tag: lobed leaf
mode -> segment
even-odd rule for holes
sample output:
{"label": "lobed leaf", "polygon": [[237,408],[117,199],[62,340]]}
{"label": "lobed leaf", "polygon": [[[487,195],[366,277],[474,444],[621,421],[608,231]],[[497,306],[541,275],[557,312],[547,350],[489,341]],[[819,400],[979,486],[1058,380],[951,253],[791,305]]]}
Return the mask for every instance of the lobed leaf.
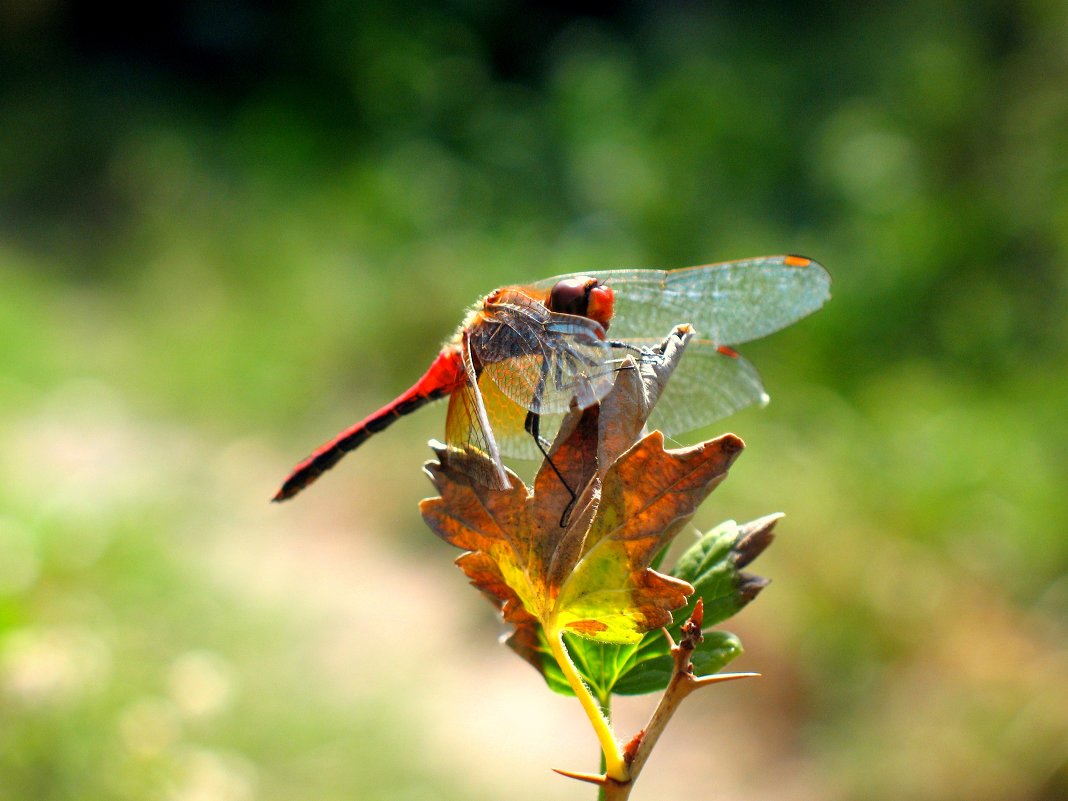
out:
{"label": "lobed leaf", "polygon": [[[605,643],[637,643],[645,632],[670,623],[672,610],[683,605],[693,589],[688,582],[650,569],[650,561],[692,516],[698,505],[721,480],[744,445],[732,434],[685,450],[665,450],[661,433],[654,432],[638,442],[609,468],[601,486],[568,526],[560,526],[556,513],[561,492],[548,487],[540,493],[530,491],[515,477],[511,489],[496,491],[481,486],[445,464],[433,463],[426,468],[440,495],[420,504],[425,521],[441,538],[468,551],[456,561],[475,585],[495,599],[507,620],[521,626],[536,620],[546,629],[571,631]],[[586,412],[568,438],[585,440],[596,425],[596,409]],[[566,445],[560,449],[562,469],[568,470],[570,463]],[[546,514],[546,503],[554,514]]]}
{"label": "lobed leaf", "polygon": [[[504,619],[516,627],[506,642],[540,671],[554,691],[572,692],[548,648],[545,632],[563,632],[568,650],[585,680],[600,698],[613,692],[640,693],[661,689],[670,673],[670,653],[660,627],[672,625],[674,609],[689,612],[695,591],[706,601],[706,622],[720,621],[742,606],[736,594],[759,580],[730,569],[739,565],[732,549],[741,535],[738,526],[716,529],[689,549],[671,576],[654,569],[674,536],[691,518],[699,504],[723,478],[744,444],[729,434],[687,449],[665,449],[662,435],[656,431],[635,441],[691,335],[681,327],[660,346],[664,359],[624,363],[608,396],[597,406],[570,414],[562,423],[548,461],[542,465],[530,489],[510,472],[510,489],[490,490],[468,477],[473,472],[442,446],[436,448],[439,459],[425,468],[440,495],[423,501],[420,509],[430,528],[446,541],[466,551],[456,561],[468,578],[500,608]],[[694,655],[695,668],[713,673],[741,651],[734,635],[719,633],[709,636]]]}
{"label": "lobed leaf", "polygon": [[659,573],[648,566],[654,557],[692,516],[700,503],[725,476],[728,468],[744,446],[738,438],[730,435],[683,450],[665,450],[662,433],[655,431],[639,441],[611,465],[602,482],[600,501],[586,534],[582,555],[561,584],[551,622],[557,627],[608,643],[637,643],[646,631],[671,623],[671,611],[683,605],[693,589],[687,581]]}

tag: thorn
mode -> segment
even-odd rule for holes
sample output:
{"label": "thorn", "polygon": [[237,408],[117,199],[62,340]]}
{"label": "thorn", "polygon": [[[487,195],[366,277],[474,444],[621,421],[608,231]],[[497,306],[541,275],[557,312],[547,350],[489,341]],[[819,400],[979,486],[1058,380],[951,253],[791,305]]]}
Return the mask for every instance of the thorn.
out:
{"label": "thorn", "polygon": [[698,687],[740,679],[761,677],[763,674],[755,673],[726,673],[724,674],[713,674],[693,679],[693,686]]}
{"label": "thorn", "polygon": [[681,637],[679,643],[678,648],[685,651],[692,652],[703,639],[702,629],[703,617],[703,599],[699,597],[689,618],[681,627]]}
{"label": "thorn", "polygon": [[703,598],[698,597],[693,612],[690,617],[690,621],[699,631],[703,623],[703,615],[704,609]]}
{"label": "thorn", "polygon": [[629,765],[632,763],[646,735],[646,731],[643,727],[624,747],[624,761]]}
{"label": "thorn", "polygon": [[553,771],[563,776],[581,781],[603,786],[607,784],[608,780],[606,776],[602,774],[593,774],[570,771],[562,769],[552,768]]}

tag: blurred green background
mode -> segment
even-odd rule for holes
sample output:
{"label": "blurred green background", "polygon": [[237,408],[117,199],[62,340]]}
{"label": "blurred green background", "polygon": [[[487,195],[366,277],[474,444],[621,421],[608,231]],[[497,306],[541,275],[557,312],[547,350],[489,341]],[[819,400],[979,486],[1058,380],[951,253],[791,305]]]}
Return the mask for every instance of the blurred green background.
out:
{"label": "blurred green background", "polygon": [[[755,567],[775,583],[731,625],[748,648],[735,667],[764,672],[762,681],[723,686],[685,705],[639,783],[634,798],[1004,799],[1068,799],[1068,117],[1068,6],[1060,0],[885,3],[631,2],[604,7],[463,0],[441,4],[164,2],[124,10],[56,0],[0,4],[0,800],[586,799],[591,789],[550,774],[548,768],[593,769],[597,750],[577,703],[550,695],[534,672],[494,642],[500,627],[417,516],[427,438],[442,435],[443,407],[425,410],[367,445],[295,503],[266,503],[288,468],[309,449],[408,386],[476,297],[498,285],[584,269],[675,267],[777,252],[804,252],[832,271],[834,301],[810,320],[747,348],[774,400],[714,428],[738,432],[750,447],[702,511],[701,525],[785,510],[779,541]],[[620,732],[636,730],[649,709],[622,707]]]}

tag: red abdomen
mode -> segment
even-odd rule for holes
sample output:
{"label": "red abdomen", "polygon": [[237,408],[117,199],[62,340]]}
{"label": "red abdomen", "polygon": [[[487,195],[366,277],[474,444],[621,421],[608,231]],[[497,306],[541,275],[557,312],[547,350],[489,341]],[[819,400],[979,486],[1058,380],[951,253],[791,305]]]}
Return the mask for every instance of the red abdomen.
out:
{"label": "red abdomen", "polygon": [[466,378],[460,345],[451,344],[443,348],[424,375],[410,388],[387,405],[340,433],[317,449],[294,468],[272,500],[277,502],[291,498],[317,479],[321,474],[332,467],[347,453],[355,449],[374,434],[380,432],[401,417],[414,411],[430,402],[450,395],[465,383]]}

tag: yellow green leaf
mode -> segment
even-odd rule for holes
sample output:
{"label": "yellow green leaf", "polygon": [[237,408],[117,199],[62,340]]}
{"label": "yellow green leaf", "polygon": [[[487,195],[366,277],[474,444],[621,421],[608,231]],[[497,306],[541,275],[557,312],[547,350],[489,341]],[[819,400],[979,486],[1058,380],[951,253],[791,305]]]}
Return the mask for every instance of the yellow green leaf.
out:
{"label": "yellow green leaf", "polygon": [[647,566],[655,555],[692,516],[698,505],[725,476],[728,468],[743,446],[733,434],[683,450],[665,450],[661,432],[652,432],[623,454],[609,469],[602,482],[599,505],[586,534],[584,553],[560,587],[551,621],[542,620],[548,630],[569,630],[603,642],[636,643],[644,632],[670,623],[672,610],[684,605],[693,588],[685,581],[658,573]]}

